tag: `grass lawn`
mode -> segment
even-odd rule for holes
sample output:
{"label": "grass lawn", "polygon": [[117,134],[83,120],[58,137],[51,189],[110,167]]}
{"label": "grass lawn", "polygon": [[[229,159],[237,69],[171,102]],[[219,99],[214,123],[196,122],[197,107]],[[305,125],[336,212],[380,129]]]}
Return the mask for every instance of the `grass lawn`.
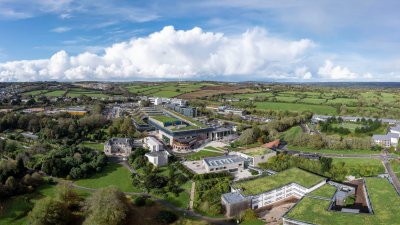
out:
{"label": "grass lawn", "polygon": [[87,142],[82,142],[80,145],[84,147],[90,148],[94,150],[102,152],[103,150],[104,152],[104,145],[103,143]]}
{"label": "grass lawn", "polygon": [[184,157],[188,160],[200,160],[204,158],[209,157],[219,156],[223,155],[223,152],[218,152],[203,150],[201,150],[191,155]]}
{"label": "grass lawn", "polygon": [[180,121],[177,119],[172,117],[161,115],[159,116],[152,116],[152,118],[163,123],[174,123]]}
{"label": "grass lawn", "polygon": [[308,111],[318,114],[325,115],[337,115],[336,109],[332,106],[320,105],[302,104],[294,103],[271,102],[256,102],[255,104],[257,109],[264,110],[275,110],[286,111],[284,110],[301,112]]}
{"label": "grass lawn", "polygon": [[60,97],[64,95],[65,91],[66,90],[55,90],[57,91],[53,91],[45,93],[44,96],[51,97]]}
{"label": "grass lawn", "polygon": [[308,223],[324,225],[336,225],[343,224],[364,225],[387,224],[397,224],[400,219],[400,214],[397,212],[400,207],[400,199],[393,186],[389,183],[387,179],[379,178],[366,178],[366,184],[371,201],[374,210],[374,214],[362,214],[342,213],[327,210],[331,201],[327,201],[305,197],[286,215],[286,217]]}
{"label": "grass lawn", "polygon": [[336,191],[337,190],[336,187],[326,184],[321,187],[307,194],[308,195],[321,197],[328,198],[332,198]]}
{"label": "grass lawn", "polygon": [[392,169],[398,178],[400,179],[400,161],[398,160],[391,160],[390,163]]}
{"label": "grass lawn", "polygon": [[281,134],[281,139],[282,137],[285,141],[289,142],[293,141],[296,137],[302,133],[302,130],[300,126],[296,126],[292,127]]}
{"label": "grass lawn", "polygon": [[327,154],[344,154],[342,155],[349,154],[380,154],[380,152],[379,151],[365,150],[355,150],[357,149],[351,150],[342,150],[324,149],[320,149],[318,150],[314,149],[310,149],[306,147],[301,147],[288,145],[288,149],[291,150],[295,150],[299,151],[316,153]]}
{"label": "grass lawn", "polygon": [[305,171],[298,168],[291,168],[273,175],[254,179],[233,184],[233,187],[237,189],[239,188],[243,190],[243,195],[255,195],[272,190],[279,187],[290,183],[295,182],[305,187],[310,187],[324,180],[325,178]]}
{"label": "grass lawn", "polygon": [[110,186],[116,186],[120,191],[127,192],[141,192],[140,189],[133,186],[131,180],[131,174],[129,170],[122,165],[113,163],[109,163],[103,170],[103,171],[94,175],[89,178],[77,180],[75,183],[80,186],[91,188],[102,188]]}

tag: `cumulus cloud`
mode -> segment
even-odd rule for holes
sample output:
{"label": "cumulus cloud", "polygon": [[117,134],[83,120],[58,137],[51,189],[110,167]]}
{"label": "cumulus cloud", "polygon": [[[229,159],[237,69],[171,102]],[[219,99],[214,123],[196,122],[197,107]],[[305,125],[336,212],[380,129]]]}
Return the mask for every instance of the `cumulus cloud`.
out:
{"label": "cumulus cloud", "polygon": [[[312,41],[307,39],[295,40],[286,40],[270,36],[266,30],[259,28],[249,30],[238,36],[226,36],[221,33],[205,32],[200,28],[194,28],[190,30],[175,30],[173,26],[168,26],[159,31],[145,37],[135,38],[129,41],[118,43],[104,49],[104,54],[95,54],[87,52],[74,56],[70,56],[64,51],[59,51],[49,59],[13,61],[0,64],[0,81],[64,80],[143,80],[176,78],[189,79],[201,78],[205,76],[243,76],[249,79],[288,77],[308,79],[312,76],[307,67],[299,67],[302,59],[310,48],[314,45]],[[291,71],[298,67],[294,75]]]}
{"label": "cumulus cloud", "polygon": [[302,67],[296,68],[295,73],[296,77],[301,78],[307,80],[312,78],[312,74],[311,73],[308,69],[308,67],[304,66]]}
{"label": "cumulus cloud", "polygon": [[320,67],[318,71],[318,74],[322,77],[320,78],[325,78],[335,80],[352,80],[362,78],[367,79],[371,79],[372,75],[369,73],[364,74],[360,74],[350,71],[347,67],[335,66],[330,60],[326,60],[324,66]]}

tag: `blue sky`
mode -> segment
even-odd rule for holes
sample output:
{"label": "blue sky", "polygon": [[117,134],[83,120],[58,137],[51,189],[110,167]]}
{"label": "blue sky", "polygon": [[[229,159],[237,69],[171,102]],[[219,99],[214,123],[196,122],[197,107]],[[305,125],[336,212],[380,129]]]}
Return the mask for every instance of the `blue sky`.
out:
{"label": "blue sky", "polygon": [[266,0],[172,1],[142,1],[40,0],[0,0],[0,81],[61,80],[143,80],[184,79],[307,81],[400,81],[400,2],[393,0],[312,1],[304,0]]}

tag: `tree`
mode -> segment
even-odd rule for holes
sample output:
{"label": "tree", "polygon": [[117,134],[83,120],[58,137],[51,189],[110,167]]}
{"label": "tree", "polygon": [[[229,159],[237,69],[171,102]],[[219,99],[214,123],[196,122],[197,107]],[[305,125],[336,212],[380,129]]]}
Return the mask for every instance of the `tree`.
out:
{"label": "tree", "polygon": [[170,224],[174,222],[178,219],[178,216],[174,213],[170,211],[166,210],[162,210],[156,215],[156,219],[159,223],[164,224]]}
{"label": "tree", "polygon": [[327,172],[331,169],[332,163],[332,158],[329,158],[323,157],[320,159],[321,165],[321,169],[323,173]]}
{"label": "tree", "polygon": [[68,224],[70,218],[70,214],[65,204],[56,200],[48,198],[40,200],[36,202],[32,210],[29,214],[29,220],[31,225],[55,225],[55,224],[59,225]]}
{"label": "tree", "polygon": [[87,207],[87,212],[88,214],[83,224],[86,225],[96,225],[100,224],[115,225],[119,225],[124,223],[126,219],[128,211],[128,202],[124,194],[115,188],[111,187],[111,188],[100,189],[87,199],[86,203]]}
{"label": "tree", "polygon": [[71,183],[61,183],[57,185],[56,194],[56,199],[66,204],[67,207],[71,209],[71,208],[76,207],[79,203],[80,198],[78,194],[73,190],[72,185]]}

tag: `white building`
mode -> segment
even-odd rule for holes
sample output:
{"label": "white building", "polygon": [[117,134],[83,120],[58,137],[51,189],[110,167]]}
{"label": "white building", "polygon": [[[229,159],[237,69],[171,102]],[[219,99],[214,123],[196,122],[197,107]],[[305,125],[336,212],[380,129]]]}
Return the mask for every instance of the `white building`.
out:
{"label": "white building", "polygon": [[[298,168],[292,168],[276,174],[264,177],[260,177],[255,179],[234,183],[231,187],[231,193],[226,193],[221,196],[221,204],[225,207],[228,217],[237,216],[236,214],[248,208],[255,209],[270,205],[290,197],[294,197],[298,199],[302,198],[306,194],[311,192],[322,186],[326,183],[326,178],[307,172]],[[248,204],[237,204],[241,202],[248,202]],[[232,192],[237,192],[233,196]]]}
{"label": "white building", "polygon": [[372,139],[374,144],[377,145],[379,145],[385,148],[388,148],[392,146],[396,147],[398,146],[398,142],[400,135],[399,133],[394,133],[390,132],[385,135],[373,135]]}
{"label": "white building", "polygon": [[390,130],[391,134],[392,133],[400,134],[400,124],[398,124],[394,127],[391,127]]}
{"label": "white building", "polygon": [[111,155],[113,154],[125,156],[129,156],[131,153],[134,146],[135,146],[134,141],[133,139],[127,138],[111,138],[111,139],[107,141],[104,145],[104,151],[106,155]]}
{"label": "white building", "polygon": [[203,164],[207,172],[207,173],[216,172],[226,171],[233,172],[241,170],[245,169],[244,168],[245,158],[239,156],[233,155],[225,155],[223,156],[211,157],[203,159]]}
{"label": "white building", "polygon": [[168,156],[166,151],[152,151],[154,152],[147,153],[146,152],[145,157],[147,157],[150,163],[151,163],[156,166],[163,166],[168,164]]}
{"label": "white building", "polygon": [[144,147],[148,148],[151,152],[158,151],[164,150],[163,149],[163,144],[154,137],[148,137],[144,138]]}

